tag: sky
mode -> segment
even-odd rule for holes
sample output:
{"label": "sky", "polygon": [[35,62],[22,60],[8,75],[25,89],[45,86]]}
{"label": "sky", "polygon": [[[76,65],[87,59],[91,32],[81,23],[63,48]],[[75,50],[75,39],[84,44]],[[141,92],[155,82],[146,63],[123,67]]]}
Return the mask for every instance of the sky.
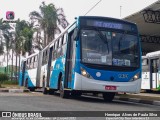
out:
{"label": "sky", "polygon": [[[94,6],[100,0],[0,0],[0,18],[5,18],[6,11],[14,11],[15,13],[15,20],[19,18],[22,19],[29,20],[29,13],[34,10],[39,11],[39,7],[43,1],[47,4],[52,3],[57,7],[55,8],[63,8],[64,10],[65,15],[67,19],[70,24],[73,22],[74,22],[74,18],[81,15],[82,16],[86,14],[88,10]],[[101,0],[101,2],[91,11],[86,15],[93,16],[103,16],[117,18],[123,18],[141,10],[142,9],[153,3],[158,0]],[[122,6],[121,9],[121,17],[120,14],[120,6]]]}

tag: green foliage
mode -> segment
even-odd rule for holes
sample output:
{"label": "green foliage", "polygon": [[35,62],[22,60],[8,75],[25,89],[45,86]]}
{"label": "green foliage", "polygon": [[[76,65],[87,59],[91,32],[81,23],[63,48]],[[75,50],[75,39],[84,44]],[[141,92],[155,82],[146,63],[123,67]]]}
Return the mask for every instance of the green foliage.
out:
{"label": "green foliage", "polygon": [[8,74],[0,73],[0,84],[9,79],[10,78],[6,75]]}
{"label": "green foliage", "polygon": [[5,80],[4,82],[3,80],[3,85],[18,85],[18,81],[16,80],[11,80],[13,81],[9,80]]}
{"label": "green foliage", "polygon": [[44,33],[43,46],[44,47],[50,43],[54,38],[56,33],[60,33],[61,31],[58,25],[58,24],[62,26],[64,28],[66,28],[68,25],[68,23],[66,19],[65,20],[65,15],[63,14],[63,10],[61,9],[56,9],[55,5],[51,3],[47,5],[46,6],[45,2],[42,2],[42,3],[39,8],[40,8],[40,13],[36,11],[32,11],[30,14],[31,21],[32,19],[34,23],[35,21],[39,23],[39,25],[38,25],[40,30],[43,30]]}

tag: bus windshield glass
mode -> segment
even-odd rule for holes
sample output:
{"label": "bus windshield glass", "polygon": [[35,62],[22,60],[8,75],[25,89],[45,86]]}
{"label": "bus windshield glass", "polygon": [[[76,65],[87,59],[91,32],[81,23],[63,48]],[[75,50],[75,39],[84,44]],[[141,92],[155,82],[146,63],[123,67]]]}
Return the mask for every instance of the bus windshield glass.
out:
{"label": "bus windshield glass", "polygon": [[93,64],[118,66],[135,67],[139,67],[139,56],[138,52],[139,52],[138,42],[138,38],[136,35],[128,34],[124,32],[113,32],[105,30],[91,29],[82,29],[81,32],[81,36],[82,54],[82,62],[90,64]]}

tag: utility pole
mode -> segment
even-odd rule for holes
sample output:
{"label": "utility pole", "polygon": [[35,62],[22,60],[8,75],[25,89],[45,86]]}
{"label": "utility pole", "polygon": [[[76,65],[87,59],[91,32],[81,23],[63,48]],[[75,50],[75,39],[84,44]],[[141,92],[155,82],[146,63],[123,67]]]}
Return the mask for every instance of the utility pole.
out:
{"label": "utility pole", "polygon": [[122,6],[120,6],[120,19],[122,16]]}

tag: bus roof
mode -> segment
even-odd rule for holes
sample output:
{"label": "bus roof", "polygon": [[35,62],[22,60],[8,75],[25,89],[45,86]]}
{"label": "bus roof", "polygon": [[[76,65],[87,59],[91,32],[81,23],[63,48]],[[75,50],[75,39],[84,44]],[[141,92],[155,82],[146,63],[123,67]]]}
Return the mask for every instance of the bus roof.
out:
{"label": "bus roof", "polygon": [[25,58],[27,59],[34,56],[39,54],[39,52],[35,53],[34,53],[27,57]]}
{"label": "bus roof", "polygon": [[146,56],[142,56],[142,60],[143,59],[149,58]]}

